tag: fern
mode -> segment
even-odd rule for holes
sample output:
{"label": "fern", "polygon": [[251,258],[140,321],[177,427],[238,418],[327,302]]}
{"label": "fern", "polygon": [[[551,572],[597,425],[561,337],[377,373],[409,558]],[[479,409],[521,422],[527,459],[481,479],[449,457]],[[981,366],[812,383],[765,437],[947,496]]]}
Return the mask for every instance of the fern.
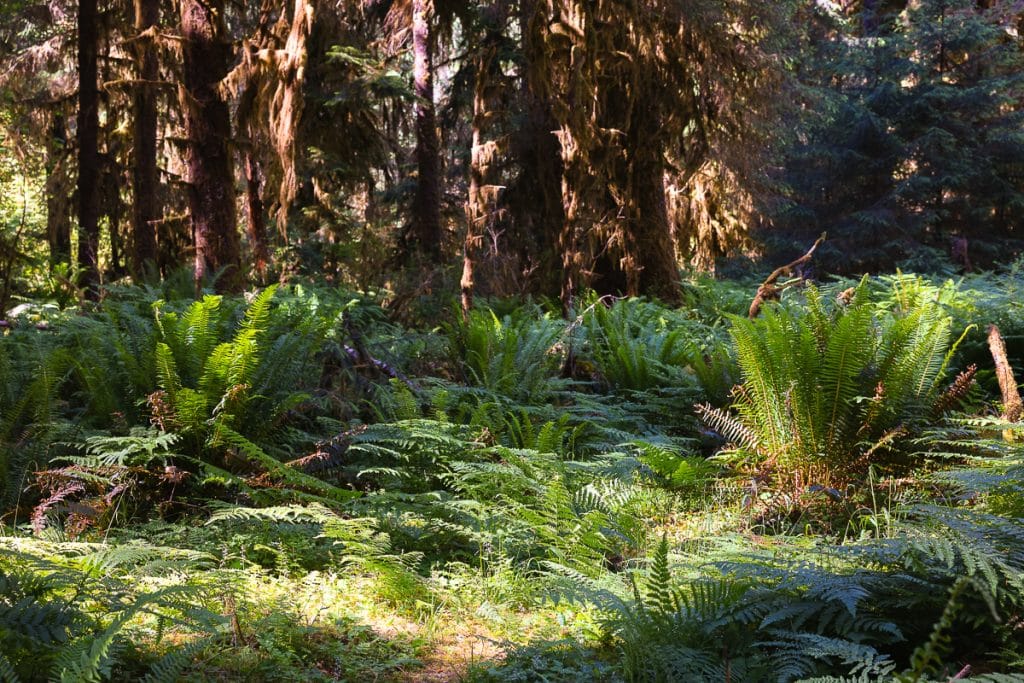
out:
{"label": "fern", "polygon": [[783,476],[811,485],[834,486],[862,478],[869,464],[882,456],[881,446],[892,452],[908,424],[919,424],[928,419],[939,396],[939,386],[955,346],[949,343],[950,321],[935,304],[923,304],[900,317],[877,315],[869,300],[866,279],[861,282],[849,305],[829,308],[816,288],[808,287],[805,310],[797,307],[771,307],[757,320],[733,319],[732,334],[744,384],[737,390],[731,414],[705,405],[698,410],[705,421],[732,442],[757,455],[764,462],[782,467]]}
{"label": "fern", "polygon": [[217,635],[203,638],[199,638],[183,646],[175,647],[157,661],[150,665],[148,673],[141,679],[142,683],[177,683],[188,668],[193,665],[196,658],[202,651],[216,645],[220,639]]}
{"label": "fern", "polygon": [[615,300],[609,307],[598,301],[587,308],[582,320],[586,335],[586,354],[593,362],[600,377],[614,388],[629,391],[641,391],[682,384],[693,384],[693,379],[688,370],[691,352],[685,336],[690,327],[689,321],[641,299]]}
{"label": "fern", "polygon": [[3,648],[8,679],[24,671],[32,680],[48,668],[52,680],[95,681],[108,679],[118,665],[118,659],[128,640],[127,628],[141,618],[156,618],[159,622],[181,624],[210,634],[217,628],[218,618],[199,607],[206,594],[203,588],[190,585],[172,585],[152,591],[138,591],[123,582],[132,572],[152,570],[157,562],[173,565],[179,576],[182,569],[209,566],[212,559],[193,552],[140,545],[101,547],[78,544],[41,546],[37,543],[30,546],[34,551],[49,550],[44,554],[0,549],[0,627],[0,644]]}
{"label": "fern", "polygon": [[53,671],[54,677],[64,682],[100,681],[110,676],[116,653],[117,640],[125,626],[134,618],[152,605],[156,606],[183,595],[196,595],[196,589],[185,586],[170,586],[153,592],[140,595],[127,607],[99,634],[63,649],[56,659]]}
{"label": "fern", "polygon": [[282,483],[300,491],[307,491],[335,504],[346,502],[359,495],[358,492],[341,489],[317,478],[290,467],[266,454],[261,448],[240,434],[221,424],[211,438],[211,445],[221,447],[228,446],[233,448],[235,453]]}
{"label": "fern", "polygon": [[13,665],[4,654],[0,653],[0,682],[5,683],[19,683],[20,679],[15,670]]}
{"label": "fern", "polygon": [[565,385],[557,376],[562,360],[563,351],[560,342],[564,332],[561,324],[534,307],[523,307],[513,315],[500,318],[490,309],[473,309],[465,320],[460,319],[451,332],[454,344],[472,383],[498,394],[531,402],[544,402]]}

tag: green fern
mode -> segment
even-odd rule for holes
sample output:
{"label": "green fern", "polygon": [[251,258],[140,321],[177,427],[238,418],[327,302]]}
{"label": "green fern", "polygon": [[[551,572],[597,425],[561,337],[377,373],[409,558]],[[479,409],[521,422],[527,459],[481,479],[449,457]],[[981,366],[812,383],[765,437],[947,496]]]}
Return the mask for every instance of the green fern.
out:
{"label": "green fern", "polygon": [[198,655],[205,650],[217,646],[221,636],[214,635],[199,638],[182,646],[176,646],[155,662],[150,665],[147,674],[141,679],[142,683],[176,683],[182,679],[184,672],[194,665]]}
{"label": "green fern", "polygon": [[291,488],[300,491],[306,491],[335,505],[346,502],[359,496],[358,492],[342,489],[287,465],[273,458],[254,443],[225,425],[218,425],[210,440],[211,447],[230,447],[236,455],[247,461],[251,465],[264,472]]}
{"label": "green fern", "polygon": [[20,679],[15,670],[13,665],[4,654],[0,653],[0,682],[5,683],[19,683]]}
{"label": "green fern", "polygon": [[564,330],[560,323],[533,306],[526,306],[501,319],[491,310],[481,308],[473,309],[465,320],[460,318],[451,331],[456,350],[465,367],[471,382],[494,393],[531,402],[543,402],[565,386],[565,382],[557,377],[563,358],[563,350],[560,343]]}
{"label": "green fern", "polygon": [[758,320],[733,318],[732,333],[744,382],[736,394],[732,414],[705,405],[699,410],[707,423],[740,447],[807,485],[841,486],[861,478],[868,466],[882,456],[881,444],[890,452],[901,431],[930,419],[942,379],[957,344],[950,344],[950,321],[937,305],[923,304],[901,316],[876,315],[864,279],[848,305],[827,306],[819,290],[808,286],[805,307],[769,307]]}
{"label": "green fern", "polygon": [[606,306],[599,302],[589,306],[583,317],[583,325],[586,332],[586,354],[594,363],[602,379],[616,389],[632,391],[642,391],[663,387],[694,383],[688,369],[691,353],[685,338],[690,326],[685,319],[651,303],[638,299],[623,299]]}
{"label": "green fern", "polygon": [[172,585],[152,591],[141,591],[124,580],[134,572],[154,570],[159,562],[178,575],[185,568],[209,567],[212,559],[199,553],[141,545],[106,547],[83,544],[49,545],[35,542],[27,547],[33,551],[0,549],[0,646],[4,651],[4,670],[8,680],[22,676],[32,680],[48,669],[50,680],[98,681],[110,678],[130,637],[127,629],[139,619],[154,618],[161,623],[181,624],[211,634],[218,628],[218,617],[200,607],[206,599],[206,589],[191,585]]}

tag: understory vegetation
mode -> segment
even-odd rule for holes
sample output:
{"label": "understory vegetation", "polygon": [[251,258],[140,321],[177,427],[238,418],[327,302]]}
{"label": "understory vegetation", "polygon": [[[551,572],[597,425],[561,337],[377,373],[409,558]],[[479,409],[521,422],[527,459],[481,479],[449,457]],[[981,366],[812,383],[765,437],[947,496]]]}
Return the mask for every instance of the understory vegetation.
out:
{"label": "understory vegetation", "polygon": [[567,318],[549,301],[481,300],[467,314],[424,300],[422,316],[397,324],[374,295],[294,283],[234,296],[115,286],[97,303],[24,305],[0,345],[0,681],[66,680],[877,681],[1024,681],[1024,424],[1005,420],[985,335],[989,324],[998,324],[1016,368],[1024,361],[1023,273],[1013,268],[951,281],[905,274],[796,286],[748,320],[752,284],[694,277],[684,283],[682,307],[641,299],[583,298]]}

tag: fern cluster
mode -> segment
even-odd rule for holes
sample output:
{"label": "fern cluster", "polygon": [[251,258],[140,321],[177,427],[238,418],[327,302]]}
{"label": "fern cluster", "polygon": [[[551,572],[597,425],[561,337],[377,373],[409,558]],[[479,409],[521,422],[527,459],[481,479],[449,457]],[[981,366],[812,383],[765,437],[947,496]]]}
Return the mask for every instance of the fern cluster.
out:
{"label": "fern cluster", "polygon": [[56,680],[73,682],[107,680],[115,669],[124,670],[119,662],[134,640],[129,630],[142,620],[157,624],[158,640],[169,627],[179,625],[209,635],[195,645],[155,661],[146,675],[146,681],[175,681],[188,665],[197,647],[209,645],[221,632],[221,619],[201,606],[206,600],[207,589],[197,585],[172,585],[141,591],[126,579],[129,571],[178,572],[208,565],[213,557],[171,549],[133,545],[111,547],[80,545],[74,548],[49,547],[47,553],[27,552],[14,543],[4,543],[0,550],[0,675],[6,681]]}
{"label": "fern cluster", "polygon": [[[89,314],[57,320],[52,335],[19,329],[0,342],[0,372],[12,382],[0,392],[0,464],[8,475],[7,500],[30,499],[6,518],[32,522],[39,538],[107,538],[113,546],[11,540],[2,575],[0,678],[32,678],[28,655],[38,652],[49,676],[97,678],[123,664],[131,674],[185,675],[196,657],[257,677],[274,666],[299,667],[324,634],[292,622],[298,613],[235,592],[232,581],[317,583],[313,576],[372,577],[376,598],[389,608],[416,613],[462,608],[488,620],[505,600],[519,609],[549,610],[551,594],[578,599],[573,616],[595,640],[539,644],[512,657],[507,676],[592,677],[599,680],[796,680],[839,675],[865,680],[950,678],[956,661],[1009,668],[1023,656],[1016,639],[1024,590],[1020,427],[989,417],[949,417],[966,397],[976,405],[985,370],[965,372],[944,392],[947,370],[965,365],[953,331],[974,315],[957,287],[901,276],[864,281],[833,302],[846,282],[815,288],[751,321],[728,315],[744,308],[736,286],[696,281],[690,311],[670,310],[648,301],[589,298],[578,316],[563,322],[536,305],[475,311],[438,331],[404,331],[367,299],[293,287],[254,295],[151,302],[153,294],[117,292]],[[698,535],[740,529],[830,529],[828,539]],[[807,523],[824,499],[844,509],[843,526]],[[202,636],[158,661],[166,629]],[[767,501],[780,525],[747,525],[757,500]],[[209,648],[219,638],[230,638],[253,665]],[[697,400],[711,428],[702,431],[691,414]],[[456,593],[458,582],[478,584],[472,597]],[[733,445],[711,459],[723,436]],[[146,644],[133,650],[130,639],[141,632]]]}
{"label": "fern cluster", "polygon": [[605,610],[609,632],[620,651],[626,680],[717,680],[735,676],[742,680],[796,681],[845,671],[851,680],[932,680],[931,675],[948,678],[958,672],[947,663],[959,657],[984,657],[986,644],[976,634],[988,632],[987,648],[1014,640],[1014,628],[992,628],[1002,619],[1019,613],[1024,587],[1019,556],[1021,524],[965,513],[952,517],[935,509],[919,510],[895,538],[835,548],[803,549],[790,544],[783,553],[745,551],[701,567],[701,578],[676,579],[670,567],[670,546],[664,538],[657,547],[642,582],[633,584],[633,599],[579,585],[575,586]]}
{"label": "fern cluster", "polygon": [[757,320],[733,319],[732,333],[744,382],[736,388],[731,412],[706,405],[700,409],[706,421],[738,447],[732,458],[750,461],[758,470],[774,473],[775,481],[785,487],[821,486],[841,493],[851,481],[862,481],[870,464],[898,464],[898,441],[931,420],[956,344],[951,341],[951,319],[935,303],[922,303],[901,314],[877,313],[864,282],[853,292],[849,302],[828,303],[818,289],[808,286],[805,306],[771,307]]}

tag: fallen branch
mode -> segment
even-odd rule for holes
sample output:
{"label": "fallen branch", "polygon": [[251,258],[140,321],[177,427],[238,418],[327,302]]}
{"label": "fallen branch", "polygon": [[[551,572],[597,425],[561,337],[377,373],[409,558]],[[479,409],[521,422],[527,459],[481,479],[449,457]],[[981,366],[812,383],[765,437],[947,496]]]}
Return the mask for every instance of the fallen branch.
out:
{"label": "fallen branch", "polygon": [[791,275],[795,268],[810,261],[815,251],[826,239],[828,233],[823,233],[814,243],[806,253],[797,259],[786,265],[778,268],[770,274],[766,280],[760,285],[748,313],[750,319],[756,318],[765,302],[778,300],[785,289],[804,280],[802,276],[781,285],[776,284],[783,275]]}
{"label": "fallen branch", "polygon": [[400,381],[414,392],[418,391],[416,384],[386,363],[372,356],[365,345],[361,331],[354,325],[348,311],[344,311],[342,319],[344,328],[352,342],[352,346],[342,345],[343,349],[356,367],[371,367],[390,378]]}

